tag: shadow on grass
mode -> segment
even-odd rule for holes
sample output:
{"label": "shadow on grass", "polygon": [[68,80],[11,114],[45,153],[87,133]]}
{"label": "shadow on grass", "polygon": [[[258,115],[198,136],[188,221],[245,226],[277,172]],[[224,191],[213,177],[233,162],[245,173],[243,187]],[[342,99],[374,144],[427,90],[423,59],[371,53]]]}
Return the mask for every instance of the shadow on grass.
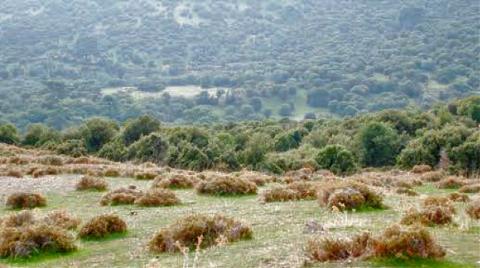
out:
{"label": "shadow on grass", "polygon": [[474,264],[462,263],[446,260],[424,259],[420,258],[416,258],[407,260],[398,258],[390,258],[386,259],[376,259],[371,261],[374,267],[413,267],[417,268],[422,267],[450,268],[461,268],[476,267]]}
{"label": "shadow on grass", "polygon": [[43,252],[39,252],[29,257],[13,258],[12,257],[6,258],[0,258],[0,264],[5,264],[25,266],[30,265],[35,266],[35,264],[64,257],[73,257],[78,256],[86,252],[82,250],[76,249],[78,250],[67,252],[59,252],[51,251]]}
{"label": "shadow on grass", "polygon": [[87,242],[103,242],[115,240],[125,238],[129,236],[129,232],[124,232],[122,233],[113,233],[103,237],[92,237],[92,236],[81,238],[82,241]]}

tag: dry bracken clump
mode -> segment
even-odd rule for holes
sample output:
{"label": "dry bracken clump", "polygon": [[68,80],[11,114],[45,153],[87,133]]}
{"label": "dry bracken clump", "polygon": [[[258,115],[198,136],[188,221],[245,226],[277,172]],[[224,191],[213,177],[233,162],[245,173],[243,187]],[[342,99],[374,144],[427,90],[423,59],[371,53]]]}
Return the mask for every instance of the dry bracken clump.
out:
{"label": "dry bracken clump", "polygon": [[63,160],[61,157],[52,155],[47,155],[49,156],[45,156],[38,159],[37,160],[36,162],[45,165],[60,166],[64,164]]}
{"label": "dry bracken clump", "polygon": [[101,215],[93,218],[84,225],[80,230],[78,236],[81,238],[103,238],[109,235],[119,233],[123,233],[127,232],[127,226],[125,222],[119,217],[115,215]]}
{"label": "dry bracken clump", "polygon": [[413,173],[420,174],[432,171],[432,167],[429,165],[416,165],[412,168],[411,172]]}
{"label": "dry bracken clump", "polygon": [[137,190],[135,186],[127,188],[121,188],[111,191],[104,195],[101,199],[100,204],[104,206],[109,205],[113,205],[132,204],[136,201],[135,200],[143,195],[143,191]]}
{"label": "dry bracken clump", "polygon": [[427,226],[442,225],[448,224],[452,223],[453,219],[453,213],[447,208],[439,206],[430,206],[421,209],[420,211],[416,209],[412,209],[408,210],[401,220],[401,224],[407,225],[420,224]]}
{"label": "dry bracken clump", "polygon": [[457,193],[451,193],[448,195],[448,199],[454,202],[468,202],[470,199],[468,195],[467,194]]}
{"label": "dry bracken clump", "polygon": [[256,194],[257,190],[257,186],[252,182],[246,179],[226,176],[219,176],[203,181],[199,182],[196,186],[196,190],[199,194],[222,195],[237,195]]}
{"label": "dry bracken clump", "polygon": [[152,188],[163,188],[180,189],[184,189],[193,188],[197,182],[198,181],[194,177],[180,174],[175,174],[177,175],[170,175],[166,177],[162,175],[157,176],[152,183]]}
{"label": "dry bracken clump", "polygon": [[107,190],[108,186],[108,185],[105,179],[99,177],[85,176],[80,179],[76,186],[76,190],[80,191],[89,190],[103,191]]}
{"label": "dry bracken clump", "polygon": [[410,196],[416,196],[419,194],[410,188],[400,187],[401,188],[397,188],[395,192],[398,194],[402,194]]}
{"label": "dry bracken clump", "polygon": [[445,173],[441,171],[430,171],[432,172],[427,172],[423,174],[422,173],[421,180],[428,182],[437,182],[441,180],[445,177]]}
{"label": "dry bracken clump", "polygon": [[194,214],[180,219],[173,224],[160,230],[149,243],[150,250],[154,252],[172,252],[179,251],[180,247],[195,248],[199,237],[203,238],[200,247],[204,248],[225,242],[233,242],[238,240],[251,238],[252,232],[250,227],[232,218],[221,215],[210,216],[198,214]]}
{"label": "dry bracken clump", "polygon": [[434,196],[428,196],[430,197],[426,197],[423,201],[423,207],[436,206],[440,206],[448,209],[453,214],[455,213],[455,209],[450,199],[446,197]]}
{"label": "dry bracken clump", "polygon": [[36,193],[32,193],[20,192],[12,194],[7,198],[6,205],[8,207],[11,209],[18,209],[31,208],[47,206],[46,205],[47,202],[46,199],[43,195]]}
{"label": "dry bracken clump", "polygon": [[377,236],[373,236],[367,233],[355,236],[351,239],[342,239],[327,237],[309,240],[306,249],[306,255],[310,260],[320,262],[344,260],[357,258],[361,259],[380,258],[402,258],[406,259],[413,258],[441,258],[445,256],[445,250],[436,243],[434,239],[426,229],[417,226],[408,228],[403,228],[397,224],[389,227],[381,234]]}
{"label": "dry bracken clump", "polygon": [[147,192],[140,197],[136,199],[135,204],[142,206],[148,206],[146,207],[157,206],[170,206],[175,205],[180,203],[180,200],[178,199],[173,191],[166,189],[152,189]]}
{"label": "dry bracken clump", "polygon": [[19,178],[23,178],[24,174],[20,170],[16,169],[9,169],[6,174],[6,176],[11,177]]}
{"label": "dry bracken clump", "polygon": [[48,225],[52,225],[57,226],[61,228],[69,230],[70,229],[76,229],[81,222],[82,221],[78,218],[73,216],[62,210],[57,210],[59,211],[53,211],[47,214],[42,220],[42,222],[46,223]]}
{"label": "dry bracken clump", "polygon": [[479,220],[480,218],[480,198],[476,198],[478,199],[471,201],[468,205],[466,209],[467,214],[473,219]]}
{"label": "dry bracken clump", "polygon": [[3,228],[17,228],[19,227],[32,225],[35,223],[35,219],[34,215],[31,211],[27,210],[26,210],[8,215],[1,219],[0,223],[0,229]]}
{"label": "dry bracken clump", "polygon": [[458,191],[462,193],[479,193],[480,191],[480,183],[472,184],[462,186]]}
{"label": "dry bracken clump", "polygon": [[0,229],[0,257],[23,258],[30,257],[36,254],[49,253],[55,252],[61,253],[76,250],[75,239],[68,231],[55,225],[39,224],[34,225],[29,225],[15,228],[13,227],[8,227]]}
{"label": "dry bracken clump", "polygon": [[56,168],[52,166],[49,166],[45,168],[37,168],[32,171],[31,175],[35,178],[41,177],[49,175],[56,175],[60,173],[59,169]]}
{"label": "dry bracken clump", "polygon": [[325,185],[321,187],[318,196],[318,198],[320,205],[330,208],[334,208],[335,207],[340,210],[348,210],[364,208],[384,208],[382,196],[376,193],[367,186],[366,185],[354,182],[337,182],[339,183]]}
{"label": "dry bracken clump", "polygon": [[111,167],[112,168],[108,168],[103,172],[103,176],[108,177],[120,177],[121,174],[119,170],[115,168]]}
{"label": "dry bracken clump", "polygon": [[283,202],[287,201],[298,200],[298,196],[297,192],[284,186],[275,186],[270,189],[267,190],[262,193],[262,200],[265,202]]}
{"label": "dry bracken clump", "polygon": [[158,175],[157,173],[149,171],[143,171],[141,172],[136,172],[134,176],[135,176],[135,179],[140,180],[151,180],[155,179]]}
{"label": "dry bracken clump", "polygon": [[454,189],[459,188],[465,185],[465,183],[463,179],[458,177],[453,176],[449,176],[449,177],[443,179],[437,183],[437,187],[441,189]]}

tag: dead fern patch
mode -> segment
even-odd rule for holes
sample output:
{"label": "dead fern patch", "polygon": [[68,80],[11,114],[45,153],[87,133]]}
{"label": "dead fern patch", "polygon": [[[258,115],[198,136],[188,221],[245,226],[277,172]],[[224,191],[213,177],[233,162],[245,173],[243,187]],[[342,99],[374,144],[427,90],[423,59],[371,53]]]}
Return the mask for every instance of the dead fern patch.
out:
{"label": "dead fern patch", "polygon": [[134,204],[137,198],[141,197],[144,193],[140,190],[137,190],[135,186],[127,188],[123,187],[109,192],[104,195],[100,200],[100,204],[104,206],[109,205],[113,205],[111,206],[117,205]]}
{"label": "dead fern patch", "polygon": [[479,220],[480,218],[480,198],[476,198],[478,199],[471,201],[468,205],[466,209],[467,214],[473,219]]}
{"label": "dead fern patch", "polygon": [[412,169],[411,171],[412,173],[421,174],[432,171],[432,167],[429,165],[415,165]]}
{"label": "dead fern patch", "polygon": [[241,195],[256,194],[257,190],[257,186],[252,182],[246,179],[226,176],[219,176],[204,181],[200,181],[196,186],[196,190],[198,194],[219,195]]}
{"label": "dead fern patch", "polygon": [[146,192],[146,193],[139,197],[135,200],[135,204],[136,204],[140,206],[150,207],[155,206],[172,206],[178,204],[180,204],[180,200],[178,199],[173,191],[166,189],[153,189]]}
{"label": "dead fern patch", "polygon": [[64,229],[70,230],[74,230],[80,225],[81,221],[80,219],[70,214],[63,210],[56,210],[58,211],[53,211],[47,214],[41,221],[48,225],[52,225],[57,226]]}
{"label": "dead fern patch", "polygon": [[127,225],[119,216],[115,215],[102,215],[94,217],[90,220],[84,225],[82,227],[79,232],[78,236],[83,239],[89,239],[94,238],[92,239],[104,238],[110,235],[115,234],[123,234],[127,232]]}
{"label": "dead fern patch", "polygon": [[332,184],[326,184],[319,188],[318,198],[320,205],[331,209],[335,208],[339,210],[349,210],[365,208],[371,208],[378,209],[385,208],[382,202],[383,201],[383,197],[372,190],[366,185],[354,182],[339,182]]}
{"label": "dead fern patch", "polygon": [[265,202],[284,202],[289,201],[298,200],[298,193],[295,191],[284,186],[275,186],[270,189],[266,190],[262,193],[261,199]]}
{"label": "dead fern patch", "polygon": [[24,176],[23,172],[21,170],[17,169],[9,169],[6,173],[5,175],[9,177],[19,178],[23,178]]}
{"label": "dead fern patch", "polygon": [[467,202],[471,200],[467,194],[459,193],[451,193],[448,195],[448,199],[454,202]]}
{"label": "dead fern patch", "polygon": [[196,184],[198,180],[191,176],[184,175],[180,174],[175,174],[177,175],[170,175],[166,177],[162,175],[157,176],[152,183],[152,188],[160,188],[181,189],[186,189],[193,188]]}
{"label": "dead fern patch", "polygon": [[20,193],[14,193],[10,195],[7,199],[6,204],[7,207],[11,209],[24,209],[28,208],[42,207],[46,206],[47,202],[46,198],[43,195],[36,193],[18,192]]}
{"label": "dead fern patch", "polygon": [[437,187],[441,189],[456,189],[461,187],[465,185],[466,184],[462,178],[457,177],[453,176],[449,176],[449,177],[443,179],[437,183]]}
{"label": "dead fern patch", "polygon": [[156,234],[149,243],[149,249],[154,252],[177,252],[181,247],[191,248],[195,247],[199,237],[202,237],[201,249],[227,242],[233,242],[244,239],[248,239],[252,237],[252,231],[249,226],[232,218],[217,214],[213,216],[199,214],[195,214],[177,220],[174,224],[162,229]]}
{"label": "dead fern patch", "polygon": [[79,191],[92,190],[99,191],[103,191],[107,190],[108,186],[108,184],[105,179],[99,177],[87,176],[83,176],[80,180],[76,185],[76,190]]}
{"label": "dead fern patch", "polygon": [[428,182],[437,182],[441,180],[446,176],[444,172],[442,171],[430,171],[432,172],[427,172],[421,175],[423,176],[419,177],[421,178],[421,180]]}
{"label": "dead fern patch", "polygon": [[416,196],[419,194],[410,188],[400,187],[401,188],[397,188],[395,192],[398,194],[401,194],[409,196]]}
{"label": "dead fern patch", "polygon": [[141,172],[136,172],[134,176],[135,176],[135,179],[140,180],[152,180],[154,179],[159,175],[155,172],[147,171],[143,171]]}
{"label": "dead fern patch", "polygon": [[475,183],[477,184],[471,184],[462,186],[458,191],[462,193],[479,193],[480,191],[480,183]]}

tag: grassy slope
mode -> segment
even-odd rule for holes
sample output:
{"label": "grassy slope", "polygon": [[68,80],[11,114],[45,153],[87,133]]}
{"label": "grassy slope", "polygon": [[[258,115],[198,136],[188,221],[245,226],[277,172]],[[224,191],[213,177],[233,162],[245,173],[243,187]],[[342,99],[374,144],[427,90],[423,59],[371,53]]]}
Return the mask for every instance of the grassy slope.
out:
{"label": "grassy slope", "polygon": [[[347,217],[330,213],[323,209],[314,201],[261,204],[255,196],[228,198],[198,196],[191,190],[176,191],[185,205],[163,208],[140,208],[133,206],[102,207],[97,204],[102,193],[90,192],[79,193],[72,191],[47,193],[49,206],[38,210],[44,212],[56,209],[65,209],[85,219],[101,213],[115,212],[127,221],[130,230],[127,236],[109,240],[81,242],[80,251],[64,256],[50,256],[33,260],[28,262],[0,260],[0,264],[5,263],[14,266],[47,267],[92,267],[99,264],[103,267],[142,267],[153,261],[160,267],[182,267],[184,257],[179,254],[162,254],[156,255],[148,253],[145,246],[149,239],[158,229],[171,223],[176,219],[193,212],[212,213],[220,212],[251,223],[254,233],[254,239],[201,251],[199,267],[299,267],[303,261],[302,247],[311,235],[303,233],[305,223],[309,220],[314,219],[323,225],[337,226],[329,230],[337,234],[345,234],[368,230],[377,233],[389,223],[397,221],[400,216],[399,211],[419,198],[392,196],[386,197],[386,204],[396,209],[351,214]],[[424,266],[463,267],[474,266],[480,259],[478,251],[479,230],[478,226],[467,231],[461,231],[457,228],[439,228],[431,229],[441,244],[447,248],[448,258],[441,262],[417,262],[407,263],[399,261],[380,261],[372,263],[355,263],[356,266],[406,266],[419,267]],[[148,182],[124,178],[109,179],[112,188],[132,184],[144,188],[148,187]],[[320,267],[344,267],[343,263],[317,264]],[[422,192],[432,192],[432,187],[423,187]],[[10,212],[2,208],[0,214],[2,216]],[[131,215],[134,210],[137,214]]]}

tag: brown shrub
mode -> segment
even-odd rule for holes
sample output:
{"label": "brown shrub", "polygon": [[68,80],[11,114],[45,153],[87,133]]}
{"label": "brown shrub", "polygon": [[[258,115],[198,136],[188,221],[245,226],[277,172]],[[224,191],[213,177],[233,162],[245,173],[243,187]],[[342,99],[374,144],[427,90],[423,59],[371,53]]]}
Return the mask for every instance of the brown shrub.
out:
{"label": "brown shrub", "polygon": [[135,204],[142,206],[170,206],[175,205],[180,203],[180,200],[176,197],[175,193],[170,190],[166,189],[152,189],[140,197],[135,200]]}
{"label": "brown shrub", "polygon": [[22,258],[26,257],[30,257],[37,254],[57,252],[62,253],[76,250],[75,238],[71,235],[66,230],[54,225],[38,224],[40,225],[33,225],[17,228],[2,228],[0,231],[0,257]]}
{"label": "brown shrub", "polygon": [[410,188],[399,187],[401,188],[397,188],[396,191],[397,194],[402,194],[410,196],[416,196],[419,194]]}
{"label": "brown shrub", "polygon": [[57,210],[59,211],[53,211],[47,214],[47,216],[43,218],[42,222],[43,222],[48,225],[54,225],[64,229],[76,229],[81,222],[82,221],[78,218],[73,216],[62,210]]}
{"label": "brown shrub", "polygon": [[444,178],[445,177],[445,173],[441,171],[430,171],[432,172],[428,172],[424,173],[421,177],[421,180],[429,182],[437,182]]}
{"label": "brown shrub", "polygon": [[214,245],[223,242],[221,241],[232,242],[243,239],[248,239],[252,237],[252,232],[250,227],[232,218],[221,215],[210,216],[198,214],[194,214],[180,219],[173,224],[160,230],[149,243],[150,250],[154,252],[173,252],[178,251],[180,247],[194,248],[196,246],[198,237],[204,237],[200,246],[204,248]]}
{"label": "brown shrub", "polygon": [[453,214],[455,213],[455,209],[450,199],[446,197],[433,196],[429,196],[423,200],[423,207],[436,206],[438,206],[446,208],[451,211],[452,215]]}
{"label": "brown shrub", "polygon": [[58,156],[50,155],[49,156],[45,156],[38,159],[37,160],[36,162],[45,165],[60,166],[64,163],[62,158]]}
{"label": "brown shrub", "polygon": [[480,198],[477,199],[472,201],[468,204],[468,205],[466,209],[467,214],[473,219],[479,220],[480,218]]}
{"label": "brown shrub", "polygon": [[198,180],[194,178],[193,177],[180,174],[177,175],[171,175],[167,177],[165,177],[161,175],[157,176],[153,182],[152,183],[152,188],[163,188],[180,189],[184,189],[193,188]]}
{"label": "brown shrub", "polygon": [[49,166],[45,168],[37,168],[34,170],[33,170],[31,175],[35,178],[36,178],[48,175],[56,175],[60,173],[59,169],[56,168],[52,166]]}
{"label": "brown shrub", "polygon": [[35,223],[35,219],[34,215],[31,211],[27,210],[25,210],[20,212],[9,215],[1,219],[1,222],[0,227],[5,228],[15,228],[25,226],[32,225]]}
{"label": "brown shrub", "polygon": [[415,186],[413,184],[407,181],[403,180],[399,181],[398,180],[395,184],[396,187],[405,188],[411,189]]}
{"label": "brown shrub", "polygon": [[462,193],[479,193],[480,191],[480,183],[476,184],[474,184],[466,185],[462,186],[458,191]]}
{"label": "brown shrub", "polygon": [[412,168],[411,172],[413,173],[420,174],[432,171],[432,167],[429,165],[416,165]]}
{"label": "brown shrub", "polygon": [[400,258],[441,258],[445,256],[445,250],[435,242],[434,238],[431,235],[426,229],[416,226],[404,228],[399,225],[394,225],[389,227],[379,236],[371,240],[371,256],[374,257],[387,258],[391,257]]}
{"label": "brown shrub", "polygon": [[106,169],[103,173],[103,176],[108,177],[120,177],[120,173],[121,174],[119,170],[115,168],[110,168]]}
{"label": "brown shrub", "polygon": [[19,178],[23,178],[24,175],[22,171],[18,169],[9,169],[6,173],[5,175],[9,177]]}
{"label": "brown shrub", "polygon": [[46,206],[46,199],[43,195],[36,193],[17,192],[19,193],[17,193],[11,194],[7,199],[6,206],[10,208],[11,209],[17,209],[30,208],[41,207]]}
{"label": "brown shrub", "polygon": [[312,200],[317,198],[317,192],[318,184],[312,183],[313,182],[297,181],[299,182],[294,182],[286,186],[287,188],[296,192],[298,196],[299,199],[306,200]]}
{"label": "brown shrub", "polygon": [[459,193],[451,193],[448,195],[448,199],[454,202],[468,202],[470,199],[468,195]]}
{"label": "brown shrub", "polygon": [[90,190],[103,191],[107,190],[108,186],[107,182],[103,178],[87,176],[83,176],[80,180],[76,185],[76,190],[79,191]]}
{"label": "brown shrub", "polygon": [[323,237],[319,239],[312,239],[308,241],[306,249],[307,257],[311,260],[322,262],[344,260],[352,258],[356,258],[361,256],[365,254],[368,246],[368,242],[372,239],[369,233],[365,233],[360,235],[354,236],[353,239],[342,239],[327,237]]}
{"label": "brown shrub", "polygon": [[363,208],[385,208],[382,203],[383,197],[373,191],[366,185],[354,182],[337,182],[339,183],[325,185],[321,187],[318,196],[318,198],[320,205],[330,208],[335,207],[340,210],[349,210]]}
{"label": "brown shrub", "polygon": [[419,211],[420,210],[412,209],[408,210],[406,214],[401,218],[401,224],[407,225],[420,224],[427,226],[442,225],[448,224],[452,223],[453,219],[453,214],[449,208],[438,206],[428,206]]}
{"label": "brown shrub", "polygon": [[143,192],[132,187],[133,188],[122,188],[124,187],[111,191],[103,196],[101,199],[100,204],[104,206],[109,205],[113,205],[132,204],[136,201],[135,200],[143,195]]}
{"label": "brown shrub", "polygon": [[262,200],[265,202],[282,202],[294,200],[298,200],[298,193],[295,191],[284,186],[275,186],[267,190],[262,193]]}
{"label": "brown shrub", "polygon": [[156,178],[158,174],[154,172],[148,171],[144,171],[140,172],[136,172],[135,175],[135,179],[140,180],[152,180]]}
{"label": "brown shrub", "polygon": [[257,186],[252,182],[242,178],[238,178],[225,176],[219,176],[205,181],[201,181],[196,185],[196,189],[197,193],[201,194],[220,195],[237,195],[256,194],[257,190]]}
{"label": "brown shrub", "polygon": [[103,238],[109,235],[117,233],[127,233],[127,224],[119,217],[115,215],[101,215],[93,218],[84,225],[80,230],[78,236],[81,238]]}
{"label": "brown shrub", "polygon": [[441,189],[454,189],[459,188],[465,185],[465,182],[461,178],[453,176],[449,176],[449,177],[443,179],[437,183],[437,187]]}

